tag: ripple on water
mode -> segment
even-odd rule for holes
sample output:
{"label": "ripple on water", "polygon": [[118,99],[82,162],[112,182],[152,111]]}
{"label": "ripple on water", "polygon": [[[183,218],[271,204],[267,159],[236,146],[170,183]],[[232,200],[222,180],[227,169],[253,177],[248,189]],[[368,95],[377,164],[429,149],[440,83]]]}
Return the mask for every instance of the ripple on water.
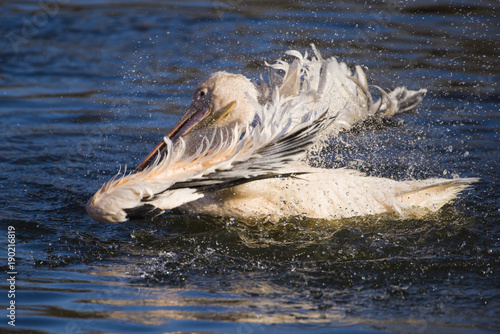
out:
{"label": "ripple on water", "polygon": [[[348,3],[315,1],[294,3],[260,1],[255,3],[145,2],[109,1],[101,4],[73,1],[61,4],[57,13],[15,52],[7,38],[1,38],[0,85],[0,227],[16,226],[19,291],[19,329],[55,333],[80,332],[132,332],[198,331],[227,332],[330,332],[334,328],[348,332],[433,332],[445,328],[451,332],[498,331],[500,248],[498,158],[498,43],[494,1],[424,2],[409,3],[352,1]],[[367,65],[369,80],[383,87],[429,88],[429,94],[419,110],[390,121],[370,124],[340,135],[313,159],[320,165],[354,168],[373,175],[399,179],[460,176],[481,177],[481,181],[437,215],[421,219],[382,216],[331,222],[297,218],[274,222],[249,222],[171,212],[152,221],[111,225],[92,222],[83,208],[89,197],[121,168],[135,166],[185,111],[196,83],[217,69],[239,72],[255,78],[265,70],[264,61],[272,62],[292,47],[304,52],[312,41],[325,56],[335,55],[349,63]],[[4,3],[0,34],[22,33],[23,23],[41,9],[38,1]]]}

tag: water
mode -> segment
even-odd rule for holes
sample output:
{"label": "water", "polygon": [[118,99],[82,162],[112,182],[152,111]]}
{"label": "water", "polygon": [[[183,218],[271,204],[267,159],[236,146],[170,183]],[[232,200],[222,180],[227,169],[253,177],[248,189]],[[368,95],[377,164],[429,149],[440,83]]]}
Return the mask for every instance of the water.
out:
{"label": "water", "polygon": [[[67,1],[1,1],[0,31],[0,164],[2,303],[0,326],[3,332],[32,333],[153,333],[176,332],[246,333],[328,333],[332,332],[359,333],[409,332],[484,333],[500,331],[500,228],[499,181],[500,23],[497,1],[423,1],[406,3],[369,1],[277,3],[263,0],[251,5],[239,0],[215,2],[191,1]],[[174,211],[154,220],[113,225],[93,222],[83,209],[88,198],[122,166],[135,166],[187,109],[195,83],[216,70],[234,71],[255,78],[265,69],[264,61],[273,62],[290,49],[307,50],[313,42],[325,56],[335,56],[352,64],[366,65],[370,81],[387,88],[399,85],[430,90],[419,111],[332,139],[318,164],[354,168],[370,174],[401,179],[444,176],[481,177],[481,181],[434,217],[420,220],[374,217],[333,222],[294,219],[257,225],[207,216],[184,217]],[[15,227],[15,267],[8,268],[8,226]],[[15,296],[7,297],[11,287],[4,277],[15,269]],[[7,304],[15,300],[15,327],[9,326]]]}

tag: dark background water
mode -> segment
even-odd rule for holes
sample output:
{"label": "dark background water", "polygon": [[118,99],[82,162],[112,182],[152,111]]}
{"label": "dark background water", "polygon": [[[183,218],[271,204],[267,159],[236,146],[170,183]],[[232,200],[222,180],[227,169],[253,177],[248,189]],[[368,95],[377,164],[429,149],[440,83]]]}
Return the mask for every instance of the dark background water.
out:
{"label": "dark background water", "polygon": [[[227,0],[216,2],[192,1],[0,1],[0,258],[2,270],[0,329],[25,333],[90,333],[113,332],[139,333],[190,332],[240,333],[346,332],[471,333],[500,331],[500,186],[499,149],[500,111],[500,31],[499,4],[495,1],[310,1],[288,2]],[[335,222],[294,219],[252,226],[228,219],[200,216],[186,217],[173,212],[151,221],[111,225],[93,222],[83,209],[88,198],[122,166],[135,166],[186,110],[195,84],[213,71],[228,70],[256,78],[265,70],[264,61],[273,62],[290,49],[307,51],[313,42],[323,54],[368,67],[368,80],[383,87],[427,88],[429,93],[418,112],[399,116],[395,121],[343,134],[321,152],[322,165],[351,167],[375,175],[402,179],[432,177],[481,177],[481,181],[434,217],[420,220],[373,217]],[[7,227],[15,227],[15,298],[8,298]],[[6,307],[12,299],[16,304],[16,328],[9,326]]]}

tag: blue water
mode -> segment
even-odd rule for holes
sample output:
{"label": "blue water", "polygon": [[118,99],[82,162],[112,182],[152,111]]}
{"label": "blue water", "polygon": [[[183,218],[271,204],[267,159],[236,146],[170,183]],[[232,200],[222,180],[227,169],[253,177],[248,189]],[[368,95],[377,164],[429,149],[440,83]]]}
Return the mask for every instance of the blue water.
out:
{"label": "blue water", "polygon": [[[500,57],[500,31],[499,4],[495,1],[358,1],[246,2],[239,0],[214,2],[192,1],[0,1],[0,258],[2,270],[0,325],[2,332],[33,333],[294,333],[298,332],[319,333],[491,333],[500,331],[500,163]],[[400,179],[435,177],[478,177],[482,180],[432,218],[419,220],[388,217],[357,218],[336,222],[295,219],[252,225],[221,218],[168,213],[151,221],[135,221],[112,225],[93,222],[83,208],[88,198],[123,166],[135,167],[186,110],[196,83],[214,71],[226,70],[257,78],[265,69],[264,61],[273,62],[290,49],[308,51],[311,42],[325,55],[366,67],[370,82],[389,89],[402,84],[412,88],[427,88],[430,92],[417,112],[406,114],[388,123],[371,125],[336,137],[320,154],[322,165],[353,168],[370,174]],[[15,227],[15,263],[8,267],[8,226]],[[8,272],[15,270],[15,296],[9,297]],[[7,305],[15,300],[15,328],[9,324]]]}

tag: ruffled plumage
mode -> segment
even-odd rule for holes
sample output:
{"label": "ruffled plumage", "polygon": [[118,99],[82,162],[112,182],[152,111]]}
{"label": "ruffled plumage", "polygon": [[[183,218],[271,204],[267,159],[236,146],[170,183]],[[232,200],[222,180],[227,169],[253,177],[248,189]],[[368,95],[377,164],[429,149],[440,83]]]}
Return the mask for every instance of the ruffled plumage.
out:
{"label": "ruffled plumage", "polygon": [[[233,113],[246,113],[252,116],[253,121],[246,124],[236,124],[230,127],[212,127],[190,133],[174,141],[164,137],[166,147],[145,170],[117,176],[104,185],[88,202],[87,211],[92,218],[99,221],[118,222],[133,218],[155,216],[166,210],[181,206],[187,210],[222,215],[230,215],[240,211],[240,216],[278,217],[282,215],[300,214],[301,210],[286,212],[282,210],[276,213],[276,202],[260,206],[269,207],[268,212],[257,207],[246,210],[234,206],[247,206],[244,202],[222,196],[229,189],[235,193],[242,189],[252,189],[256,184],[263,188],[276,186],[276,176],[293,181],[300,175],[305,179],[309,178],[309,188],[317,187],[310,176],[322,173],[329,177],[340,176],[333,172],[304,166],[303,162],[309,150],[331,136],[337,134],[370,117],[390,117],[415,107],[424,97],[426,90],[411,91],[401,86],[389,93],[376,86],[371,87],[380,93],[380,98],[374,102],[363,69],[357,65],[352,72],[346,64],[333,58],[323,59],[313,45],[314,56],[303,55],[296,51],[286,52],[296,59],[290,63],[280,60],[269,66],[268,79],[252,86],[245,93],[247,110],[240,110],[238,100]],[[474,180],[461,179],[445,198],[447,202]],[[337,215],[334,209],[315,214],[307,213],[312,217],[331,218],[345,217],[346,213]],[[368,178],[356,172],[356,182],[372,182],[373,186],[380,187],[381,179]],[[394,211],[397,206],[389,203],[406,191],[399,190],[382,206]],[[351,210],[353,215],[377,213],[381,210]],[[415,180],[405,188],[407,192],[416,191]],[[335,207],[335,200],[331,198],[323,204]],[[435,207],[440,207],[446,203],[442,200],[438,203],[431,203]],[[440,180],[433,183],[440,186],[448,180]],[[223,72],[218,72],[218,77],[231,76]],[[427,193],[429,188],[430,181],[426,181]],[[253,188],[255,196],[261,193]]]}

